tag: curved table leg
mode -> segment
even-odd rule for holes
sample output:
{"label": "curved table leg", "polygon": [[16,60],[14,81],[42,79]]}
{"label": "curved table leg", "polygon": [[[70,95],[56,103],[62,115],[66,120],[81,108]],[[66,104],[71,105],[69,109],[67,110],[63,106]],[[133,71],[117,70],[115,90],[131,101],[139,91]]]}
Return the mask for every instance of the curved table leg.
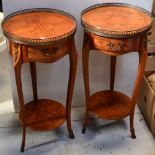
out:
{"label": "curved table leg", "polygon": [[22,143],[20,151],[23,152],[24,152],[25,146],[26,133],[26,127],[23,126],[23,130],[22,139]]}
{"label": "curved table leg", "polygon": [[72,40],[70,45],[71,47],[71,52],[69,53],[70,63],[70,71],[69,75],[68,88],[67,96],[66,107],[66,115],[67,123],[67,127],[69,134],[70,138],[74,138],[74,134],[71,127],[71,103],[73,94],[75,79],[77,66],[77,62],[78,56],[77,54],[74,40]]}
{"label": "curved table leg", "polygon": [[19,99],[20,107],[20,111],[22,115],[22,119],[23,125],[22,123],[23,130],[22,143],[21,148],[21,152],[24,152],[25,145],[26,131],[26,124],[23,122],[25,122],[24,113],[24,101],[22,87],[21,72],[22,63],[21,60],[21,47],[16,47],[15,51],[14,49],[15,52],[13,56],[14,58],[14,66],[16,81],[17,91]]}
{"label": "curved table leg", "polygon": [[131,136],[134,140],[136,137],[134,127],[134,113],[135,107],[137,100],[139,92],[141,81],[142,80],[145,67],[147,56],[147,42],[146,44],[147,40],[147,36],[143,36],[141,40],[141,46],[139,52],[139,63],[137,77],[135,82],[134,89],[132,97],[131,109],[130,114],[130,128]]}
{"label": "curved table leg", "polygon": [[85,89],[86,101],[86,109],[85,118],[82,131],[83,135],[85,133],[87,125],[88,125],[89,113],[89,106],[90,96],[89,81],[89,40],[88,35],[85,31],[84,37],[83,48],[82,57],[83,71],[84,85]]}
{"label": "curved table leg", "polygon": [[110,91],[113,91],[114,87],[115,74],[116,66],[116,56],[111,56],[111,60],[110,69]]}
{"label": "curved table leg", "polygon": [[36,70],[36,64],[37,63],[33,62],[28,63],[30,64],[30,69],[32,81],[33,95],[34,101],[37,100],[38,100],[37,86],[37,77],[36,73],[37,75]]}

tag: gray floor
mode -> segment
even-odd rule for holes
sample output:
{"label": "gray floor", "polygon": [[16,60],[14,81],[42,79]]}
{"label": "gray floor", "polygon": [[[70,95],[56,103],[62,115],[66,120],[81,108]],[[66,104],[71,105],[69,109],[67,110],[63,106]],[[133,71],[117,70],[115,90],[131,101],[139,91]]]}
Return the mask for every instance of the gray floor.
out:
{"label": "gray floor", "polygon": [[[82,124],[82,120],[84,113],[84,107],[72,108],[72,119],[73,117],[72,125],[75,135],[75,140],[68,139],[68,134],[66,128],[66,123],[56,130],[45,132],[35,132],[31,130],[27,130],[26,145],[25,152],[22,154],[29,155],[79,155],[104,155],[151,155],[155,155],[155,141],[142,116],[138,108],[136,108],[135,117],[135,127],[136,131],[137,139],[134,140],[130,138],[129,125],[129,118],[123,119],[125,120],[114,122],[108,121],[91,118],[91,122],[85,135],[81,133]],[[0,97],[0,155],[16,155],[20,154],[21,135],[22,131],[18,120],[18,116],[13,110],[13,105],[12,101],[10,80],[9,76],[7,54],[1,50],[0,55],[0,86],[1,90]]]}

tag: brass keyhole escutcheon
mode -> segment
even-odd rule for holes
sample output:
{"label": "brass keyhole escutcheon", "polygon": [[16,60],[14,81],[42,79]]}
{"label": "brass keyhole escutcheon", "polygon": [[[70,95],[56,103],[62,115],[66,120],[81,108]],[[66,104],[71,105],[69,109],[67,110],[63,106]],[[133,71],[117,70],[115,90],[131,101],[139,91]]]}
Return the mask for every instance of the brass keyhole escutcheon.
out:
{"label": "brass keyhole escutcheon", "polygon": [[126,45],[125,43],[121,41],[119,42],[114,42],[110,41],[107,45],[110,50],[113,51],[120,51],[125,49]]}
{"label": "brass keyhole escutcheon", "polygon": [[51,49],[47,48],[45,48],[43,49],[43,53],[47,56],[49,56],[54,53],[56,53],[59,49],[59,47],[52,47]]}

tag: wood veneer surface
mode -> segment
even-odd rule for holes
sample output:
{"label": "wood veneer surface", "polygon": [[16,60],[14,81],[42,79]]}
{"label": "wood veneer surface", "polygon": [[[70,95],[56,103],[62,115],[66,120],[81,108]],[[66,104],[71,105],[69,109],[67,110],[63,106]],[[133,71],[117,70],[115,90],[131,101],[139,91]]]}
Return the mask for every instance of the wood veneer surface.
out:
{"label": "wood veneer surface", "polygon": [[[44,131],[45,130],[53,129],[58,127],[62,124],[64,123],[66,116],[65,107],[59,103],[53,100],[45,99],[40,99],[36,101],[31,101],[30,103],[26,104],[25,108],[25,112],[26,126],[34,130]],[[22,123],[23,123],[22,117],[23,115],[20,111],[19,116]]]}
{"label": "wood veneer surface", "polygon": [[122,119],[124,117],[128,116],[130,114],[130,110],[131,100],[128,96],[120,92],[116,91],[113,91],[105,90],[96,93],[91,96],[90,105],[89,109],[91,113],[95,115],[100,118],[107,119],[111,119],[113,120],[118,119]]}
{"label": "wood veneer surface", "polygon": [[82,20],[87,24],[98,29],[101,29],[107,31],[115,31],[120,32],[133,31],[141,29],[148,26],[151,22],[151,18],[147,15],[141,11],[137,10],[133,8],[123,7],[111,6],[107,6],[109,7],[101,7],[93,9],[88,11],[82,16]]}
{"label": "wood veneer surface", "polygon": [[20,14],[10,18],[8,21],[3,24],[3,30],[12,35],[19,38],[28,39],[49,39],[61,36],[66,34],[72,31],[76,26],[76,22],[67,16],[63,14],[59,13],[51,12],[27,12],[29,13]]}

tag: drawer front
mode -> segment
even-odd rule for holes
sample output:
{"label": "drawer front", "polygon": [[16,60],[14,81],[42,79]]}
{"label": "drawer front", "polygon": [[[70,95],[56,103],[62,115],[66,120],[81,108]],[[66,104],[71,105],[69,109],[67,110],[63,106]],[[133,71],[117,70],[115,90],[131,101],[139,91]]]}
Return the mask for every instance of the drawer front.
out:
{"label": "drawer front", "polygon": [[68,46],[67,46],[63,44],[56,45],[42,46],[28,46],[27,49],[27,53],[28,53],[27,57],[29,61],[34,61],[41,62],[45,63],[54,62],[66,55],[68,52]]}
{"label": "drawer front", "polygon": [[155,98],[154,93],[148,82],[146,81],[146,77],[143,77],[143,78],[140,91],[138,101],[138,105],[146,120],[149,126],[150,126],[151,119],[152,113],[151,114],[152,110],[152,109],[154,101]]}
{"label": "drawer front", "polygon": [[148,32],[148,42],[151,44],[155,44],[155,18],[151,18],[153,19],[152,26],[151,30]]}
{"label": "drawer front", "polygon": [[140,41],[139,36],[138,38],[122,39],[111,39],[98,36],[94,35],[94,36],[90,38],[94,39],[92,40],[93,48],[101,50],[106,53],[112,55],[119,55],[130,52],[135,51],[137,51],[139,49],[139,45]]}
{"label": "drawer front", "polygon": [[145,68],[145,71],[155,70],[155,56],[149,56],[148,55],[147,60]]}

